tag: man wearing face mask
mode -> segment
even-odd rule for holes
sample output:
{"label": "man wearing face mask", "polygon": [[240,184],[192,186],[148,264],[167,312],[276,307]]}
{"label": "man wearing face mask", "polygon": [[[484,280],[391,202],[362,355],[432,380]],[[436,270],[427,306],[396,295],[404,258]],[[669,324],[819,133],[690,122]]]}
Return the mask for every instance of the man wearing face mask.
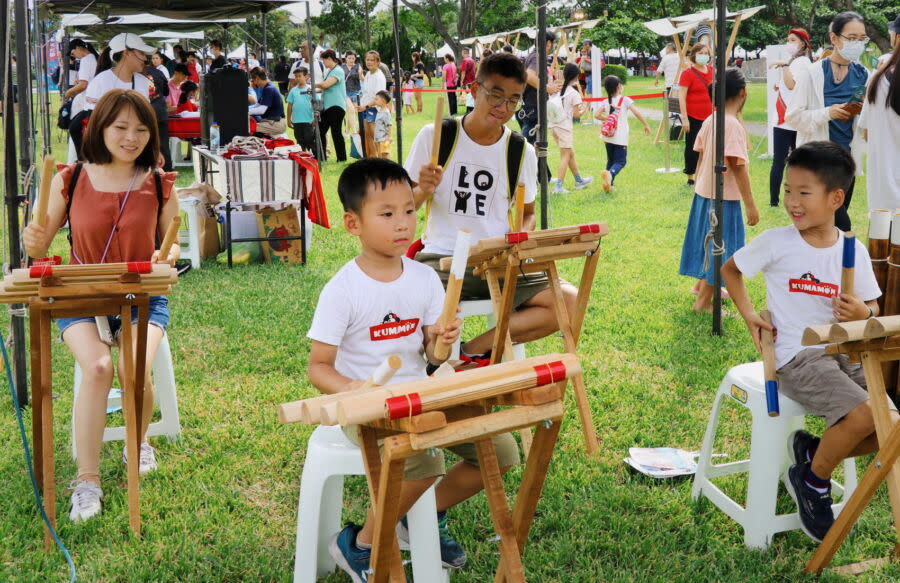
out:
{"label": "man wearing face mask", "polygon": [[[837,143],[853,154],[858,174],[862,167],[862,141],[856,129],[869,72],[858,62],[869,41],[863,19],[858,13],[849,11],[838,14],[831,23],[830,41],[835,49],[830,56],[806,68],[797,76],[794,95],[788,107],[786,119],[797,131],[796,146],[819,140],[829,140]],[[851,223],[847,212],[854,189],[852,183],[846,194],[844,204],[835,212],[835,225],[845,231],[851,230]]]}

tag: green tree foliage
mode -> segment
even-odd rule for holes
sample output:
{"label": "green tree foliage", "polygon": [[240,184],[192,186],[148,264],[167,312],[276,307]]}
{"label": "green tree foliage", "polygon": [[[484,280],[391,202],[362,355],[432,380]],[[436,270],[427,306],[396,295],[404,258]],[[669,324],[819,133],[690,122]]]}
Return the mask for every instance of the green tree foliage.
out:
{"label": "green tree foliage", "polygon": [[[249,50],[255,52],[261,61],[263,57],[261,50],[263,45],[263,28],[261,15],[255,15],[247,18],[247,23],[229,25],[226,33],[221,26],[210,28],[205,31],[206,39],[211,40],[216,39],[222,42],[226,53],[243,43],[247,44]],[[289,14],[284,11],[274,11],[267,14],[265,43],[270,53],[275,57],[292,51],[296,51],[301,40],[301,32],[289,21]],[[196,41],[191,45],[196,46]]]}
{"label": "green tree foliage", "polygon": [[367,8],[371,8],[374,3],[369,3],[358,0],[325,0],[322,5],[321,15],[312,19],[316,26],[322,30],[331,44],[344,50],[351,49],[358,51],[366,50],[367,28],[366,24],[367,16]]}

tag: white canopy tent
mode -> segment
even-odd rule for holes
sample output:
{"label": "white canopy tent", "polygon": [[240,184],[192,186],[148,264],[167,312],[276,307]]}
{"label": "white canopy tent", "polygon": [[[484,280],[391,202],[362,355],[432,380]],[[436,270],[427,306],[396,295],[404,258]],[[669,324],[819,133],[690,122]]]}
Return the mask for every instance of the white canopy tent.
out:
{"label": "white canopy tent", "polygon": [[111,25],[124,26],[139,26],[153,24],[157,25],[161,29],[177,27],[182,28],[195,24],[199,25],[229,23],[246,23],[246,18],[207,20],[193,20],[175,19],[158,16],[149,13],[128,15],[112,16],[104,19],[92,14],[80,13],[82,14],[62,14],[60,24],[61,28],[76,27],[81,28],[86,27]]}
{"label": "white canopy tent", "polygon": [[[244,42],[233,50],[227,53],[227,58],[243,59],[247,54],[248,50]],[[266,58],[268,59],[272,59],[274,58],[272,53],[268,51]],[[259,56],[257,51],[255,50],[252,52],[257,52],[257,57]]]}

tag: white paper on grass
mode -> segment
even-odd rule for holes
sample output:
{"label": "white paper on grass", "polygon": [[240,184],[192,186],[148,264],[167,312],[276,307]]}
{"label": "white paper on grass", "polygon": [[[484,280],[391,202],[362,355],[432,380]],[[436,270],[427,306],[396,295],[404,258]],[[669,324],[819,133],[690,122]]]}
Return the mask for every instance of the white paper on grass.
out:
{"label": "white paper on grass", "polygon": [[[675,448],[662,447],[660,448],[629,448],[629,457],[624,458],[625,462],[641,473],[656,478],[668,478],[696,474],[698,453]],[[713,454],[713,457],[723,457],[727,454]]]}

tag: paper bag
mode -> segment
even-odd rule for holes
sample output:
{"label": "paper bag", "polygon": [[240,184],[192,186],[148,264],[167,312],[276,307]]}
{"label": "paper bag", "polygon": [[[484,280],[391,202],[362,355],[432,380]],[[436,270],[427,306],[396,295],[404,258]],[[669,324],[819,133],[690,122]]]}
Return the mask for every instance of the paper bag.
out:
{"label": "paper bag", "polygon": [[205,217],[201,216],[199,220],[199,230],[200,256],[201,260],[214,256],[222,251],[220,242],[218,222],[215,217]]}
{"label": "paper bag", "polygon": [[298,214],[295,208],[290,207],[279,210],[268,208],[257,211],[261,237],[265,237],[269,240],[262,244],[263,252],[267,263],[279,263],[298,264],[302,263],[302,241],[298,239],[292,240],[274,240],[280,237],[297,236],[301,234]]}

